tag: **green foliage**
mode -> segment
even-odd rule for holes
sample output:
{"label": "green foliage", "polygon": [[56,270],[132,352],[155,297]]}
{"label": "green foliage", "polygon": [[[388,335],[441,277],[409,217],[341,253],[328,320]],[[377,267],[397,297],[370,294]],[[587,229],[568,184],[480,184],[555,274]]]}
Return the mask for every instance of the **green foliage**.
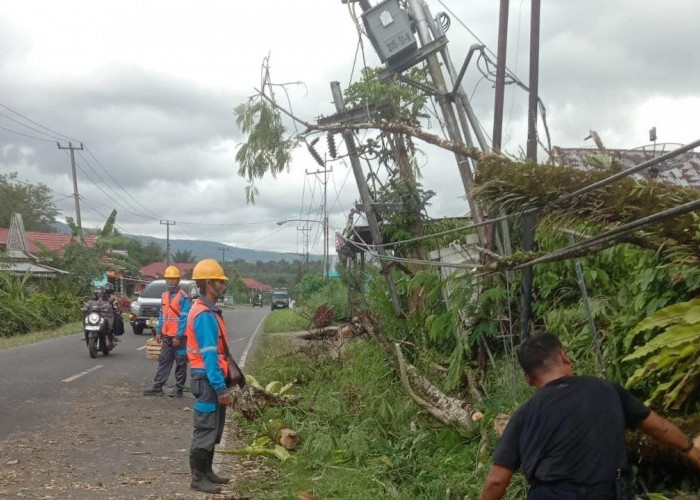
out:
{"label": "green foliage", "polygon": [[257,96],[249,99],[247,103],[237,106],[234,110],[236,117],[236,122],[242,133],[247,136],[246,142],[242,144],[236,154],[235,158],[239,165],[238,175],[247,179],[246,198],[248,203],[254,203],[258,191],[255,185],[255,179],[261,179],[267,172],[274,177],[289,167],[292,151],[297,145],[296,140],[287,138],[279,111],[261,97]]}
{"label": "green foliage", "polygon": [[321,274],[313,274],[309,273],[304,275],[295,287],[296,294],[298,303],[302,303],[309,299],[314,295],[322,291],[326,284],[327,279]]}
{"label": "green foliage", "polygon": [[266,317],[264,327],[264,333],[276,333],[309,330],[312,326],[312,321],[306,316],[302,315],[300,310],[296,309],[278,309],[273,311]]}
{"label": "green foliage", "polygon": [[316,310],[319,306],[324,305],[330,306],[333,308],[335,320],[340,320],[347,319],[348,313],[348,302],[347,287],[342,281],[332,278],[325,278],[325,283],[318,291],[300,301],[299,305],[303,307],[305,311],[304,314],[309,317],[313,317]]}
{"label": "green foliage", "polygon": [[688,403],[697,402],[697,388],[700,383],[700,298],[689,301],[675,304],[660,310],[640,322],[629,334],[625,340],[627,344],[632,344],[639,334],[646,332],[659,332],[624,358],[624,361],[639,361],[646,358],[641,367],[637,369],[627,381],[628,387],[646,387],[656,385],[649,399],[649,403],[658,403],[666,409],[678,410]]}
{"label": "green foliage", "polygon": [[42,257],[48,265],[68,272],[70,274],[61,274],[46,284],[53,292],[64,291],[78,297],[86,297],[91,295],[92,280],[102,277],[106,268],[102,260],[104,252],[99,246],[91,247],[84,246],[76,241],[72,241],[63,249],[63,253],[60,257],[57,253],[46,251],[42,252]]}
{"label": "green foliage", "polygon": [[33,330],[39,330],[64,324],[79,319],[80,304],[76,297],[68,293],[63,292],[54,294],[38,291],[40,284],[33,281],[29,273],[21,277],[0,271],[0,336],[7,337],[23,334]]}
{"label": "green foliage", "polygon": [[34,185],[17,180],[19,175],[15,172],[7,174],[0,174],[0,227],[9,227],[12,213],[21,213],[27,231],[50,231],[58,214],[58,210],[52,199],[51,191],[49,187],[41,183]]}
{"label": "green foliage", "polygon": [[[488,466],[476,470],[479,438],[466,440],[452,429],[434,429],[432,420],[419,413],[373,343],[353,342],[340,360],[294,356],[288,350],[286,338],[265,337],[248,369],[262,382],[297,380],[296,393],[300,399],[297,404],[286,408],[266,408],[254,422],[240,424],[251,439],[264,433],[264,421],[279,417],[302,437],[301,445],[293,454],[293,459],[283,463],[267,461],[266,465],[279,470],[279,480],[252,480],[240,483],[240,493],[262,499],[295,498],[298,491],[307,491],[321,498],[390,498],[421,499],[478,497]],[[524,479],[517,473],[505,498],[524,498]],[[485,419],[485,433],[493,424]]]}
{"label": "green foliage", "polygon": [[117,210],[113,209],[105,223],[102,229],[99,233],[99,237],[104,238],[109,238],[114,236],[116,219],[117,215]]}
{"label": "green foliage", "polygon": [[179,250],[171,255],[173,262],[178,263],[191,263],[196,261],[196,257],[193,255],[192,250]]}

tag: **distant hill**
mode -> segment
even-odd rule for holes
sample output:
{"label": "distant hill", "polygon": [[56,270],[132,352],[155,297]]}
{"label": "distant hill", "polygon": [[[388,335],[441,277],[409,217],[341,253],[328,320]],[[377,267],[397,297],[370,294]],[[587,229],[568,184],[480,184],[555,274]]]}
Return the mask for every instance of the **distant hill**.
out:
{"label": "distant hill", "polygon": [[[221,247],[226,248],[225,255],[227,261],[232,261],[238,259],[253,263],[259,261],[282,261],[280,260],[293,261],[300,260],[302,257],[296,254],[261,250],[249,249],[236,247],[212,241],[198,240],[170,239],[171,253],[190,250],[197,260],[205,258],[214,258],[221,261],[222,255]],[[136,235],[128,235],[131,237],[145,244],[155,242],[165,248],[166,242],[164,238]],[[310,255],[310,260],[322,260],[322,257],[318,255]]]}
{"label": "distant hill", "polygon": [[[191,251],[193,256],[198,260],[205,258],[214,258],[221,261],[222,252],[219,248],[226,247],[226,261],[232,261],[238,259],[253,263],[260,261],[293,261],[300,260],[302,257],[296,254],[243,248],[236,247],[212,241],[197,240],[170,239],[171,253],[179,251]],[[128,236],[145,244],[155,242],[163,248],[166,246],[166,240],[162,238],[138,235],[128,235]],[[55,230],[60,233],[70,233],[70,227],[66,224],[59,222],[55,222]],[[323,256],[317,255],[309,255],[311,261],[321,261]]]}

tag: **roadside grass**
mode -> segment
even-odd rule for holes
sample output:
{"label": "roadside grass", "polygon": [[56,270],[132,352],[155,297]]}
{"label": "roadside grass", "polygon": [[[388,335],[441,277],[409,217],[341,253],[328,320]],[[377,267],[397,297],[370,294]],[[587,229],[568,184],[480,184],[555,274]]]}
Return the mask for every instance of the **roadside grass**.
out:
{"label": "roadside grass", "polygon": [[312,324],[310,320],[300,315],[298,309],[278,309],[271,312],[266,318],[264,326],[264,333],[275,333],[308,330]]}
{"label": "roadside grass", "polygon": [[76,321],[61,326],[46,330],[17,335],[10,337],[0,337],[0,350],[18,346],[31,344],[50,339],[57,338],[82,332],[82,321]]}
{"label": "roadside grass", "polygon": [[[281,463],[268,458],[268,465],[278,469],[277,479],[240,482],[239,492],[257,499],[296,499],[301,490],[322,498],[360,499],[366,498],[449,499],[477,498],[490,464],[477,470],[476,465],[482,426],[491,435],[490,451],[496,440],[492,430],[493,417],[485,407],[487,416],[470,436],[461,436],[452,428],[439,428],[434,420],[420,413],[373,343],[359,340],[352,343],[339,360],[290,355],[286,337],[263,337],[256,355],[246,368],[264,385],[273,380],[284,382],[296,380],[294,393],[300,398],[296,405],[285,408],[265,408],[254,422],[239,422],[250,442],[265,434],[265,421],[281,417],[286,425],[299,433],[301,443],[291,459]],[[524,498],[524,479],[517,474],[506,498]]]}

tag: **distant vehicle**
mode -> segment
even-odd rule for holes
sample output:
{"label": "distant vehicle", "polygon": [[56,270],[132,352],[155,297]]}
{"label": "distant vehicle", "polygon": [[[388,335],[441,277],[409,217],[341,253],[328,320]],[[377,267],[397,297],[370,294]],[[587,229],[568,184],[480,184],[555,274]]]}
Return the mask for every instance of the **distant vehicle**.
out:
{"label": "distant vehicle", "polygon": [[[160,313],[162,295],[167,289],[167,285],[165,279],[160,279],[153,281],[146,286],[139,296],[137,300],[131,303],[130,323],[134,334],[139,335],[143,334],[144,329],[149,328],[155,333],[155,329],[158,317]],[[194,280],[182,279],[179,284],[179,288],[187,293],[192,299],[199,295]]]}
{"label": "distant vehicle", "polygon": [[255,307],[257,306],[262,308],[263,306],[263,301],[262,294],[257,294],[253,297],[252,302],[252,306]]}
{"label": "distant vehicle", "polygon": [[290,304],[289,294],[285,291],[273,291],[271,295],[271,310],[273,311],[276,309],[289,308]]}

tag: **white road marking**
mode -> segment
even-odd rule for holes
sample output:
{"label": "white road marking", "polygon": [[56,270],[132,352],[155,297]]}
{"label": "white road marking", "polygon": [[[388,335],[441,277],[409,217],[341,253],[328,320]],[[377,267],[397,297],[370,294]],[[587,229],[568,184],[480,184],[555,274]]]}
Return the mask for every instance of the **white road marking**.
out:
{"label": "white road marking", "polygon": [[147,348],[147,345],[144,345],[140,347],[135,350],[141,351],[139,350],[143,350]]}
{"label": "white road marking", "polygon": [[93,367],[77,374],[62,380],[62,381],[67,383],[90,373],[98,369],[103,367],[103,365],[97,365]]}
{"label": "white road marking", "polygon": [[248,354],[256,337],[266,318],[266,315],[260,322],[256,328],[247,345],[242,354],[239,362],[237,363],[242,370],[244,368]]}

